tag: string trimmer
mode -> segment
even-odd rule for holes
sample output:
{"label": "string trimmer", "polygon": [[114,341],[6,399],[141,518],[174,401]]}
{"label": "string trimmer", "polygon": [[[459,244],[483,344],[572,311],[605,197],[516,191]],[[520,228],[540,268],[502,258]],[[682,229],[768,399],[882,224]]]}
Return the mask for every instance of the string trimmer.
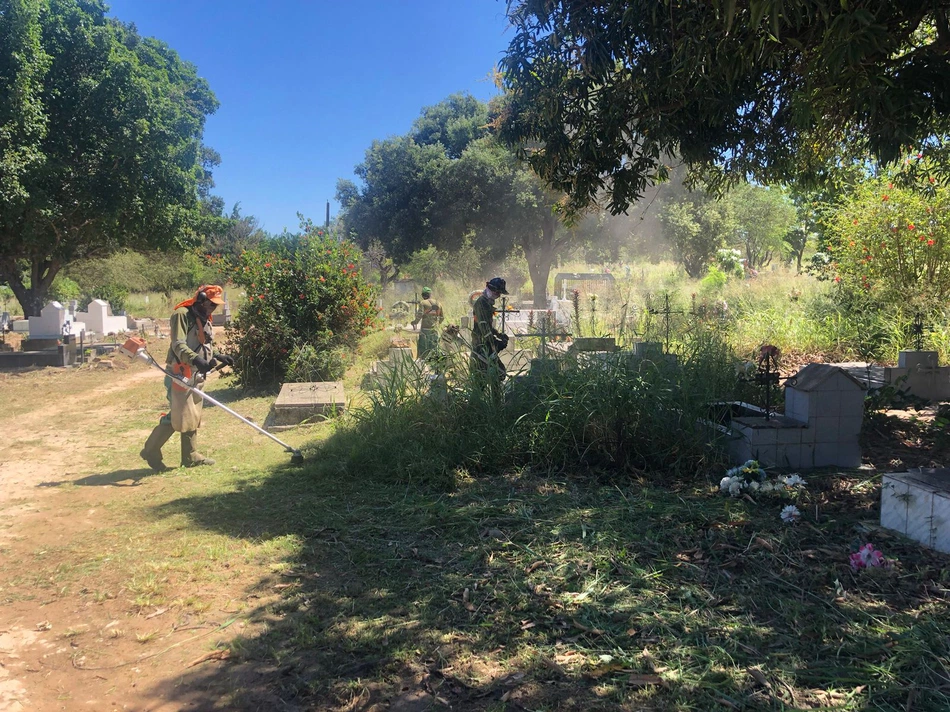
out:
{"label": "string trimmer", "polygon": [[283,442],[270,433],[226,406],[197,387],[194,381],[198,376],[191,379],[182,378],[168,371],[149,354],[146,348],[146,343],[142,338],[130,337],[119,350],[133,359],[139,359],[156,368],[186,389],[198,395],[206,401],[216,406],[280,445],[291,454],[291,464],[301,464],[304,460],[302,452]]}

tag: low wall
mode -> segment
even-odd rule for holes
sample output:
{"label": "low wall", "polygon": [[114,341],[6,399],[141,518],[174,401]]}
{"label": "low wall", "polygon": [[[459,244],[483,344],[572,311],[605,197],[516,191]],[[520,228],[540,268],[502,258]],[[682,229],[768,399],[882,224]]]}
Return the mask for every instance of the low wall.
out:
{"label": "low wall", "polygon": [[58,350],[8,352],[0,353],[0,370],[9,370],[33,367],[65,367],[68,363],[68,353],[63,349]]}

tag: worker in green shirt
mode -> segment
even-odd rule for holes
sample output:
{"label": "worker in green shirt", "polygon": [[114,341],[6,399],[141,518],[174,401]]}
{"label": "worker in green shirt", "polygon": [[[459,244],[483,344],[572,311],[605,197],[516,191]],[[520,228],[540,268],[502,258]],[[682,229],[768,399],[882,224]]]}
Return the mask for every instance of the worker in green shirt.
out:
{"label": "worker in green shirt", "polygon": [[[187,380],[198,388],[203,388],[204,376],[218,363],[233,367],[235,361],[231,356],[214,352],[211,316],[216,307],[224,303],[222,287],[215,285],[200,286],[194,296],[177,305],[170,319],[170,346],[166,361],[166,370],[176,376]],[[181,466],[188,467],[215,464],[214,460],[197,451],[197,431],[201,423],[203,398],[166,375],[165,383],[170,404],[169,412],[163,415],[147,440],[140,455],[154,471],[168,470],[162,459],[161,449],[175,431],[181,433]]]}
{"label": "worker in green shirt", "polygon": [[437,350],[438,341],[439,337],[436,328],[444,319],[442,307],[439,302],[431,298],[432,290],[428,287],[424,287],[421,292],[422,300],[418,303],[415,318],[412,324],[413,328],[420,324],[420,332],[417,347],[417,357],[424,360],[431,353]]}
{"label": "worker in green shirt", "polygon": [[498,356],[499,352],[507,346],[508,336],[494,328],[495,301],[503,295],[508,295],[505,279],[499,277],[495,277],[486,283],[485,289],[475,302],[473,308],[474,315],[472,329],[472,353],[470,361],[472,371],[482,374],[492,386],[499,386],[506,376],[505,369]]}

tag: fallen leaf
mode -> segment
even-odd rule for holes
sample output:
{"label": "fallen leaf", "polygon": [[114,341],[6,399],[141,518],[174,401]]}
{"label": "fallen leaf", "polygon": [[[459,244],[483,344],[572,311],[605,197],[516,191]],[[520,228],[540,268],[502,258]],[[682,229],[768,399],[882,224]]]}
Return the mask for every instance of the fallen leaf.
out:
{"label": "fallen leaf", "polygon": [[534,562],[527,567],[525,571],[526,574],[530,574],[538,568],[544,565],[544,561],[540,560]]}
{"label": "fallen leaf", "polygon": [[628,677],[627,681],[631,686],[642,687],[653,685],[660,685],[664,682],[658,675],[652,674],[647,674],[633,673]]}
{"label": "fallen leaf", "polygon": [[167,612],[168,608],[166,607],[157,609],[152,613],[148,615],[145,619],[149,620],[154,618],[160,616],[166,612]]}
{"label": "fallen leaf", "polygon": [[224,660],[230,658],[230,650],[225,648],[212,651],[203,655],[189,663],[184,667],[189,668],[210,660]]}
{"label": "fallen leaf", "polygon": [[566,677],[568,676],[566,671],[559,665],[554,661],[542,655],[540,659],[545,666],[563,676]]}
{"label": "fallen leaf", "polygon": [[35,630],[40,631],[47,631],[52,628],[52,624],[48,621],[43,621],[35,625]]}
{"label": "fallen leaf", "polygon": [[754,541],[759,547],[767,549],[769,551],[774,551],[774,545],[770,542],[765,539],[761,537],[755,537]]}
{"label": "fallen leaf", "polygon": [[604,676],[608,674],[620,671],[625,671],[625,665],[621,662],[617,661],[599,665],[591,669],[587,674],[588,677],[596,679]]}
{"label": "fallen leaf", "polygon": [[756,668],[748,668],[747,672],[755,681],[759,685],[767,689],[772,688],[764,673],[760,670]]}

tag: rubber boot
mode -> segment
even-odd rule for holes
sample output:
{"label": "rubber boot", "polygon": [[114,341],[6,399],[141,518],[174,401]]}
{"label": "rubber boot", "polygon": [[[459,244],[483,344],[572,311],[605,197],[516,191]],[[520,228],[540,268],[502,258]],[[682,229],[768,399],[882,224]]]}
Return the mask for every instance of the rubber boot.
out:
{"label": "rubber boot", "polygon": [[197,431],[181,432],[181,465],[184,467],[192,467],[208,465],[215,465],[215,460],[209,457],[204,456],[197,451]]}
{"label": "rubber boot", "polygon": [[160,421],[149,436],[139,456],[146,461],[151,469],[156,472],[161,472],[172,469],[163,463],[161,449],[174,432],[170,423]]}

